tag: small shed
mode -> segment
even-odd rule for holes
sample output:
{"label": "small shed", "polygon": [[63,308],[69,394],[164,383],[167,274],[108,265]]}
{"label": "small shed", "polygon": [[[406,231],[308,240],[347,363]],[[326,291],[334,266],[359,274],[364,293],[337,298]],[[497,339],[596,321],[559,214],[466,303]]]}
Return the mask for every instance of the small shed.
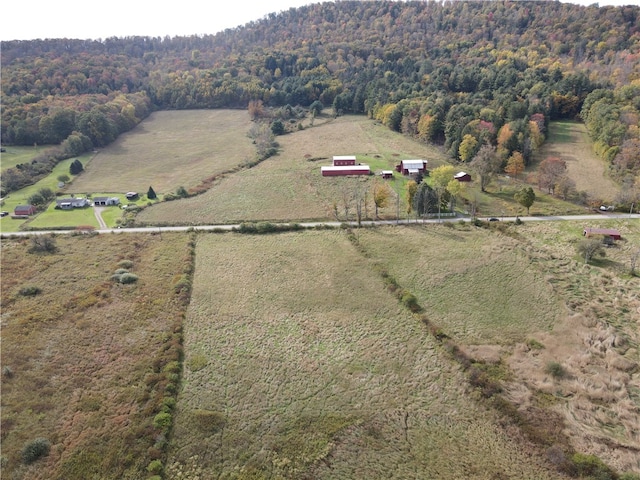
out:
{"label": "small shed", "polygon": [[21,217],[29,216],[35,214],[36,212],[36,207],[32,205],[19,205],[15,207],[14,212],[14,216]]}
{"label": "small shed", "polygon": [[600,235],[604,237],[608,237],[614,240],[621,240],[621,235],[619,231],[615,229],[591,228],[586,227],[583,231],[583,234],[586,238]]}
{"label": "small shed", "polygon": [[346,156],[333,156],[333,166],[349,166],[356,165],[356,157],[352,155],[348,155]]}
{"label": "small shed", "polygon": [[321,169],[322,176],[337,176],[360,175],[370,175],[371,171],[369,165],[346,165],[344,166],[322,166]]}
{"label": "small shed", "polygon": [[393,177],[393,171],[389,170],[383,170],[380,175],[384,179],[392,179]]}
{"label": "small shed", "polygon": [[127,192],[125,195],[125,196],[128,200],[132,200],[137,199],[139,195],[138,194],[137,192]]}
{"label": "small shed", "polygon": [[471,182],[471,175],[465,172],[461,171],[454,175],[454,179],[460,182]]}
{"label": "small shed", "polygon": [[404,175],[413,175],[422,174],[426,171],[427,165],[427,160],[402,160],[400,164],[396,166],[396,170]]}

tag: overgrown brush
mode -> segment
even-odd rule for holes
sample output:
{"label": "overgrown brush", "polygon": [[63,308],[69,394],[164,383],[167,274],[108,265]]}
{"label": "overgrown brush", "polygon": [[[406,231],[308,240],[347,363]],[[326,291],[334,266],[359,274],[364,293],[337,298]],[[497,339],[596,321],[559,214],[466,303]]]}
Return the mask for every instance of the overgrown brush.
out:
{"label": "overgrown brush", "polygon": [[42,438],[36,438],[26,444],[23,448],[21,452],[21,459],[24,464],[28,465],[33,463],[42,457],[48,455],[50,450],[51,445],[48,439]]}

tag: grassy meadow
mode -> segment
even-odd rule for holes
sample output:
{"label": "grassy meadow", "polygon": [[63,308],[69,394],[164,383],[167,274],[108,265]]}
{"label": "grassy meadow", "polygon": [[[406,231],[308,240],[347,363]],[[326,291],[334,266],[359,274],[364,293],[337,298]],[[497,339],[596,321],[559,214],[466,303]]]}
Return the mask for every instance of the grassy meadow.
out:
{"label": "grassy meadow", "polygon": [[[240,110],[157,111],[136,128],[96,154],[80,158],[86,170],[60,193],[122,195],[129,190],[145,193],[151,185],[161,198],[182,186],[189,190],[206,190],[199,195],[169,202],[159,202],[139,212],[134,220],[138,225],[187,224],[226,224],[247,221],[272,221],[355,220],[354,191],[365,196],[362,218],[373,219],[375,210],[371,192],[376,176],[347,178],[321,176],[320,167],[331,163],[332,156],[338,154],[355,154],[359,163],[369,164],[374,172],[391,169],[403,158],[422,158],[428,160],[431,169],[448,162],[440,149],[414,141],[362,116],[319,117],[313,123],[306,119],[303,129],[278,137],[278,154],[251,168],[244,168],[256,159],[255,147],[247,135],[251,124],[248,113]],[[567,160],[570,175],[576,182],[578,189],[610,201],[617,188],[604,174],[604,164],[594,156],[581,125],[567,122],[553,122],[550,128],[551,136],[538,156],[560,155]],[[525,215],[525,210],[512,197],[524,183],[501,175],[483,193],[475,183],[467,185],[461,196],[478,204],[478,214],[484,216],[502,216]],[[38,219],[28,221],[3,218],[0,222],[0,230],[8,232],[28,228],[58,228],[69,226],[70,216],[50,209],[39,214]],[[382,219],[406,218],[406,178],[394,172],[394,179],[386,182],[393,191],[387,205],[378,212]],[[561,200],[536,190],[537,199],[531,208],[531,215],[585,214],[585,207]],[[36,185],[11,194],[2,208],[9,211],[43,186],[56,188],[59,173],[68,173],[68,160],[61,163],[54,173]],[[104,219],[109,227],[115,227],[123,215],[110,210]],[[77,221],[92,224],[98,221],[82,217]],[[528,173],[535,173],[535,166]]]}
{"label": "grassy meadow", "polygon": [[251,123],[247,110],[197,110],[189,111],[156,112],[130,132],[123,134],[111,145],[99,152],[84,173],[74,182],[73,190],[77,192],[121,192],[136,191],[144,194],[151,185],[158,195],[174,192],[180,185],[188,189],[197,186],[201,181],[235,168],[255,156],[255,148],[247,135]]}
{"label": "grassy meadow", "polygon": [[[31,253],[32,239],[2,239],[1,315],[2,341],[2,477],[17,479],[164,478],[278,479],[459,478],[566,478],[557,470],[559,450],[595,455],[619,471],[640,472],[639,452],[640,279],[629,274],[631,261],[640,247],[640,221],[610,220],[604,215],[597,222],[494,222],[478,227],[469,223],[421,224],[360,229],[310,230],[264,235],[196,233],[59,235],[55,254]],[[319,172],[337,154],[352,154],[375,170],[390,169],[402,158],[426,158],[432,168],[447,161],[438,149],[420,144],[363,117],[324,117],[300,131],[278,137],[279,154],[245,169],[256,153],[247,135],[250,120],[246,111],[205,111],[197,112],[158,112],[112,145],[83,161],[86,170],[60,193],[146,192],[150,184],[160,195],[215,179],[204,194],[145,207],[135,219],[140,224],[210,224],[249,221],[354,220],[353,191],[368,191],[375,178],[325,178]],[[512,197],[519,182],[500,176],[483,194],[472,184],[464,196],[478,200],[481,216],[524,214]],[[619,229],[624,239],[587,265],[575,250],[585,226]],[[68,212],[50,208],[24,224],[35,229],[98,224],[92,208]],[[574,124],[559,125],[545,148],[566,148],[567,155],[587,143]],[[584,208],[536,192],[532,215],[584,213]],[[45,186],[55,190],[57,176],[68,171],[70,160],[61,163],[50,177],[5,199],[5,211]],[[23,448],[40,437],[51,444],[50,454],[29,465],[23,462]],[[470,364],[498,386],[490,399],[470,375]],[[111,278],[119,267],[138,277],[133,284],[118,284]],[[405,219],[404,178],[397,176],[388,184],[401,195],[400,212]],[[122,211],[111,206],[101,213],[108,226],[116,226]],[[1,218],[1,232],[17,231],[23,221]],[[411,293],[420,311],[412,313],[397,292]],[[580,156],[580,169],[599,172],[597,163]],[[379,216],[396,218],[394,197]],[[608,188],[603,177],[593,174],[595,189]],[[363,215],[372,219],[374,210],[370,200]]]}
{"label": "grassy meadow", "polygon": [[[277,137],[279,153],[254,167],[225,177],[203,194],[177,202],[169,202],[157,205],[140,213],[137,218],[140,223],[149,224],[181,222],[189,224],[216,223],[233,223],[249,220],[262,221],[266,220],[277,221],[329,219],[335,220],[334,204],[341,204],[345,187],[350,191],[358,185],[367,192],[373,178],[329,178],[320,176],[320,166],[331,164],[333,155],[350,154],[356,155],[358,162],[369,164],[376,173],[384,169],[392,169],[402,158],[426,158],[430,165],[441,165],[445,159],[439,151],[392,132],[387,128],[361,116],[345,116],[315,124],[301,131]],[[394,203],[382,215],[395,215],[396,208]],[[403,186],[406,179],[399,179],[398,183]],[[373,214],[373,208],[369,206],[369,212]]]}
{"label": "grassy meadow", "polygon": [[567,162],[567,175],[575,182],[577,191],[584,191],[606,204],[611,204],[619,190],[619,186],[607,176],[607,166],[605,161],[597,157],[594,152],[584,124],[568,121],[550,122],[548,139],[542,147],[538,155],[541,160],[550,156],[560,157]]}
{"label": "grassy meadow", "polygon": [[193,295],[185,324],[185,368],[167,472],[170,478],[490,478],[499,474],[517,478],[554,478],[541,460],[531,456],[532,452],[500,428],[495,413],[472,400],[460,369],[444,353],[422,323],[400,305],[375,272],[374,262],[354,248],[345,231],[309,231],[266,236],[204,235],[198,237]]}
{"label": "grassy meadow", "polygon": [[10,146],[4,147],[6,151],[0,153],[0,171],[15,167],[18,164],[30,162],[34,157],[43,152],[50,146],[46,145],[40,145],[38,146]]}

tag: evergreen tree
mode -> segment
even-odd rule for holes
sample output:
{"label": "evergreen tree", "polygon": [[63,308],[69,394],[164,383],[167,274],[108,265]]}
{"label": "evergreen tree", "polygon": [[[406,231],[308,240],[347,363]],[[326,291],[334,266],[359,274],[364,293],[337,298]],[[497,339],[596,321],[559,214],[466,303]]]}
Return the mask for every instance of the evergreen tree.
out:
{"label": "evergreen tree", "polygon": [[82,172],[84,168],[82,164],[79,160],[80,159],[75,159],[71,164],[69,170],[70,170],[70,174],[75,175],[76,175]]}
{"label": "evergreen tree", "polygon": [[525,187],[520,190],[514,194],[514,199],[521,205],[527,209],[527,215],[529,215],[529,211],[534,202],[536,197],[535,193],[531,187]]}
{"label": "evergreen tree", "polygon": [[147,193],[147,197],[149,200],[153,200],[157,198],[157,196],[152,186],[149,186],[148,192]]}

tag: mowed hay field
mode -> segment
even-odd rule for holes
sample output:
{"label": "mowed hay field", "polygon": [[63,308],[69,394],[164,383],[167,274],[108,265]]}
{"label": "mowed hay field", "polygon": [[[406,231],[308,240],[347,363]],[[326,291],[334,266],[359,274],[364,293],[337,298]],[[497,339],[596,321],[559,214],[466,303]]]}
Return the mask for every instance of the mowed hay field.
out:
{"label": "mowed hay field", "polygon": [[549,136],[538,155],[541,160],[548,157],[559,157],[567,163],[567,175],[575,182],[577,190],[586,192],[595,198],[608,204],[613,202],[620,187],[608,177],[606,172],[607,164],[594,153],[592,143],[589,138],[584,124],[576,122],[564,121],[551,122],[549,129]]}
{"label": "mowed hay field", "polygon": [[80,193],[89,192],[121,192],[136,191],[143,194],[151,185],[158,195],[174,192],[180,185],[187,189],[197,186],[201,181],[230,170],[255,157],[255,148],[247,134],[251,124],[249,114],[242,110],[192,110],[156,112],[130,132],[122,135],[112,144],[97,154],[87,166],[84,173],[75,179],[69,190]]}
{"label": "mowed hay field", "polygon": [[[320,166],[331,164],[333,155],[356,155],[359,162],[369,164],[374,172],[393,168],[402,158],[426,158],[432,168],[444,162],[444,158],[438,150],[397,134],[363,116],[345,116],[318,122],[312,127],[275,138],[280,145],[278,154],[265,160],[255,167],[228,175],[203,194],[177,202],[162,203],[146,209],[137,216],[137,221],[143,224],[153,224],[179,222],[190,224],[202,224],[233,223],[247,220],[258,221],[291,221],[325,219],[335,220],[334,205],[342,202],[343,185],[348,184],[351,192],[359,184],[361,189],[367,190],[374,178],[330,178],[321,176]],[[384,215],[395,215],[395,204],[380,213]]]}
{"label": "mowed hay field", "polygon": [[[58,236],[54,238],[58,249],[54,254],[29,253],[30,239],[2,240],[2,297],[2,430],[2,479],[139,479],[148,477],[147,466],[153,459],[162,457],[161,430],[152,425],[164,399],[172,396],[169,365],[180,358],[180,342],[176,338],[186,307],[185,299],[178,294],[173,283],[191,264],[189,236],[183,234]],[[38,438],[46,439],[51,445],[50,454],[28,465],[23,462],[21,453],[24,447]],[[124,266],[139,279],[134,284],[121,284],[110,280],[115,271]],[[173,382],[173,397],[177,390]]]}
{"label": "mowed hay field", "polygon": [[409,313],[386,288],[373,263],[356,248],[342,229],[259,236],[207,234],[198,237],[193,294],[185,326],[185,363],[183,387],[179,397],[167,474],[172,478],[325,478],[330,479],[409,478],[559,478],[545,469],[542,458],[526,448],[515,431],[508,435],[500,428],[495,413],[472,400],[463,373],[437,343],[417,317]]}

